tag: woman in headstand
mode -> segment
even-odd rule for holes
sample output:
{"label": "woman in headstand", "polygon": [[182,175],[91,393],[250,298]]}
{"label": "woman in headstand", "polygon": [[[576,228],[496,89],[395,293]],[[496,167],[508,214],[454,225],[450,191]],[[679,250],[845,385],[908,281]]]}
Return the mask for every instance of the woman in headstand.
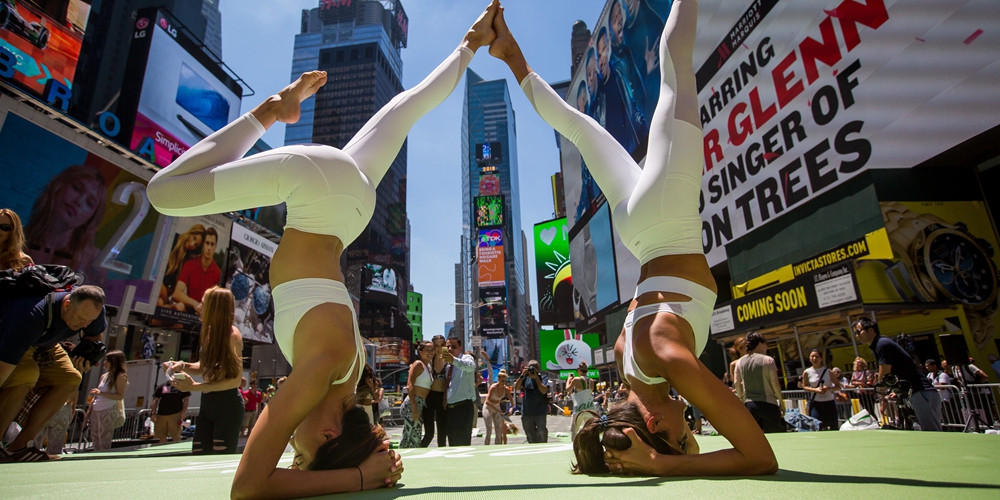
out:
{"label": "woman in headstand", "polygon": [[[640,280],[622,334],[615,347],[617,364],[624,380],[632,387],[627,403],[616,405],[606,416],[591,418],[574,438],[575,472],[588,474],[613,473],[648,475],[750,475],[775,473],[778,464],[766,438],[743,405],[698,359],[708,339],[710,318],[716,299],[716,286],[701,245],[701,219],[698,212],[703,163],[702,134],[698,118],[695,79],[692,63],[698,5],[694,0],[674,0],[660,43],[661,90],[652,120],[646,164],[642,170],[611,135],[590,118],[565,103],[528,65],[504,22],[502,7],[493,20],[496,38],[489,52],[507,63],[540,116],[577,146],[608,201],[620,237],[641,262]],[[685,404],[670,397],[670,386],[698,408],[735,447],[701,455],[683,417]]]}
{"label": "woman in headstand", "polygon": [[[146,194],[157,211],[172,216],[196,216],[287,203],[287,225],[271,264],[270,279],[275,307],[275,336],[286,358],[296,368],[262,413],[248,441],[235,476],[231,492],[233,498],[295,498],[392,486],[398,481],[403,470],[397,453],[389,451],[381,429],[371,424],[363,409],[354,404],[355,387],[366,360],[355,314],[339,263],[342,251],[366,228],[375,208],[376,187],[394,159],[413,124],[452,93],[477,49],[493,41],[492,20],[498,6],[494,1],[470,29],[457,49],[419,85],[396,96],[370,119],[342,150],[323,145],[299,145],[283,147],[245,158],[242,157],[274,122],[294,123],[300,116],[300,104],[327,82],[325,72],[311,71],[248,113],[194,146],[151,180]],[[296,451],[291,470],[276,467],[289,441]]]}

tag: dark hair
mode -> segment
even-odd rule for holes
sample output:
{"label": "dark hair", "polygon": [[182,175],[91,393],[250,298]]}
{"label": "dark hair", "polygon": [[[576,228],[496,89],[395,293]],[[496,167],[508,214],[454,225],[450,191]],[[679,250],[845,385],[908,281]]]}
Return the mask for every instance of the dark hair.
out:
{"label": "dark hair", "polygon": [[934,365],[934,366],[938,366],[938,363],[936,359],[930,358],[925,361],[925,364]]}
{"label": "dark hair", "polygon": [[92,285],[83,285],[73,289],[68,296],[72,305],[79,305],[83,300],[88,300],[101,307],[106,303],[106,297],[104,292],[100,287]]}
{"label": "dark hair", "polygon": [[363,407],[354,405],[351,409],[347,410],[342,418],[342,426],[340,435],[325,443],[318,448],[312,461],[306,469],[311,470],[329,470],[351,468],[357,467],[374,452],[383,442],[387,438],[384,430],[379,426],[371,423],[367,414]]}
{"label": "dark hair", "polygon": [[207,227],[205,231],[205,239],[209,236],[214,236],[216,240],[217,243],[219,239],[219,235],[217,231],[214,227]]}
{"label": "dark hair", "polygon": [[358,404],[371,404],[377,389],[375,373],[372,367],[366,362],[364,365],[356,387],[355,396]]}
{"label": "dark hair", "polygon": [[445,336],[438,334],[440,335],[434,335],[432,338],[432,342],[438,340],[445,340]]}
{"label": "dark hair", "polygon": [[582,369],[583,370],[587,370],[588,368],[587,362],[583,361],[579,364],[578,368],[578,371]]}
{"label": "dark hair", "polygon": [[448,337],[448,341],[452,342],[456,344],[461,348],[463,344],[461,338],[460,338],[456,336]]}
{"label": "dark hair", "polygon": [[126,367],[126,361],[124,353],[119,350],[113,350],[115,351],[108,352],[105,359],[110,363],[109,371],[104,374],[110,391],[111,390],[117,391],[117,379],[119,375],[125,375],[127,370]]}
{"label": "dark hair", "polygon": [[631,446],[631,440],[623,431],[627,428],[633,428],[642,441],[661,454],[681,455],[682,451],[670,445],[664,433],[653,434],[648,431],[644,418],[635,403],[627,401],[616,405],[607,412],[606,429],[602,429],[601,418],[593,418],[583,425],[573,440],[573,447],[577,462],[571,471],[575,474],[606,474],[610,472],[605,462],[604,453],[605,449],[624,450]]}
{"label": "dark hair", "polygon": [[766,343],[766,341],[762,335],[757,332],[752,332],[746,335],[746,350],[751,351],[755,349],[758,345],[762,343]]}
{"label": "dark hair", "polygon": [[877,322],[869,317],[865,316],[859,318],[852,323],[852,331],[855,327],[860,326],[862,330],[868,329],[870,328],[874,330],[876,334],[880,335],[880,331]]}

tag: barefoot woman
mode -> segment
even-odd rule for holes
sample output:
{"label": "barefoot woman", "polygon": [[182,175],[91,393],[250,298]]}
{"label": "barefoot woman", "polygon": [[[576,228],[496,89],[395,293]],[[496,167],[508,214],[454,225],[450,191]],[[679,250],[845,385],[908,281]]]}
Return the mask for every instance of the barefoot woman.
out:
{"label": "barefoot woman", "polygon": [[[590,474],[609,472],[648,475],[742,475],[774,473],[778,465],[767,440],[744,406],[698,359],[707,341],[710,317],[716,300],[716,286],[701,247],[701,221],[698,210],[703,162],[692,59],[698,4],[693,0],[674,0],[660,43],[661,85],[659,100],[653,116],[645,169],[641,169],[621,146],[593,120],[565,103],[528,65],[504,22],[502,7],[495,17],[494,27],[497,37],[489,52],[507,63],[540,116],[579,148],[584,160],[606,196],[621,238],[642,264],[639,284],[623,331],[615,347],[617,365],[632,389],[627,403],[618,405],[605,416],[587,421],[574,440],[575,472]],[[685,404],[670,397],[670,386],[698,408],[735,447],[701,455],[683,417]]]}
{"label": "barefoot woman", "polygon": [[[300,117],[300,103],[326,83],[325,72],[308,73],[242,117],[202,141],[152,178],[147,190],[151,203],[162,213],[173,216],[193,216],[287,203],[287,222],[282,241],[274,255],[270,270],[275,306],[275,336],[283,352],[295,369],[264,411],[248,441],[232,486],[233,498],[291,498],[371,489],[396,484],[403,469],[399,459],[354,401],[355,386],[364,363],[364,351],[352,305],[339,264],[342,251],[364,230],[375,209],[375,188],[397,154],[413,124],[450,95],[477,49],[493,41],[492,20],[498,6],[491,5],[466,35],[459,48],[419,85],[396,96],[374,116],[342,150],[322,145],[295,145],[241,158],[269,127],[278,121],[293,123]],[[276,467],[290,438],[296,453],[293,470]]]}

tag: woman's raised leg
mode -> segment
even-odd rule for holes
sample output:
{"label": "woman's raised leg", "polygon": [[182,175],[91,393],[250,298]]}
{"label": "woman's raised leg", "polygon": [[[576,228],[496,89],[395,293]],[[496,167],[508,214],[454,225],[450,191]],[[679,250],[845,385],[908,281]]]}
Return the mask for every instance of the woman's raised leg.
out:
{"label": "woman's raised leg", "polygon": [[630,196],[641,172],[640,168],[631,157],[611,135],[593,119],[575,109],[558,96],[544,80],[531,70],[524,58],[523,54],[508,28],[503,17],[502,7],[494,19],[494,29],[497,37],[490,49],[490,54],[506,62],[518,80],[522,89],[540,116],[557,131],[577,146],[592,175],[613,208]]}
{"label": "woman's raised leg", "polygon": [[354,159],[360,169],[374,184],[378,184],[397,155],[410,130],[420,118],[443,102],[456,87],[478,48],[490,44],[495,37],[492,27],[494,15],[499,7],[499,0],[493,0],[469,30],[459,47],[419,84],[397,95],[377,112],[359,131],[343,149]]}

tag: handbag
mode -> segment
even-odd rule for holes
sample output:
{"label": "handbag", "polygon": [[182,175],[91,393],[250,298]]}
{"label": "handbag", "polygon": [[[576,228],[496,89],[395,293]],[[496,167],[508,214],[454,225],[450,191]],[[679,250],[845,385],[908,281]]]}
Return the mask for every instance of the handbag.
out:
{"label": "handbag", "polygon": [[119,428],[125,424],[126,419],[123,400],[118,400],[115,406],[115,419],[110,426],[113,428]]}

